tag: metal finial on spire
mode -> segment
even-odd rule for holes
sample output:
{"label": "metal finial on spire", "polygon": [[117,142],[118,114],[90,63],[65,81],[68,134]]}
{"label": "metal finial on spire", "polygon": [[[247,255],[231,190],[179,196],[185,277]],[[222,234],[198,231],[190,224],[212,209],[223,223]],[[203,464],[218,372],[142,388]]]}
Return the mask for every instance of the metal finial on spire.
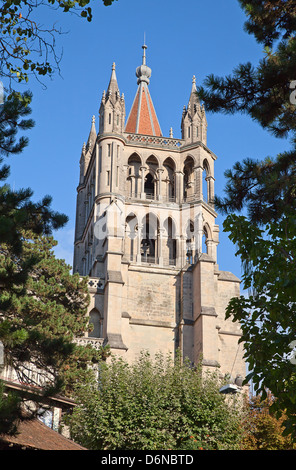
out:
{"label": "metal finial on spire", "polygon": [[137,82],[138,84],[141,82],[147,82],[145,83],[149,84],[149,79],[151,75],[151,70],[146,64],[146,51],[147,47],[145,43],[144,44],[142,47],[143,51],[142,61],[142,65],[136,68],[136,75],[138,78]]}
{"label": "metal finial on spire", "polygon": [[115,70],[116,67],[115,62],[113,62],[112,67],[112,71]]}
{"label": "metal finial on spire", "polygon": [[192,92],[196,92],[197,91],[196,86],[196,79],[195,75],[193,75],[192,80]]}
{"label": "metal finial on spire", "polygon": [[95,122],[95,115],[93,115],[92,118],[92,124],[96,123]]}
{"label": "metal finial on spire", "polygon": [[145,40],[144,43],[142,47],[143,49],[142,64],[142,65],[146,65],[146,54],[145,49],[146,51],[147,47],[145,44]]}

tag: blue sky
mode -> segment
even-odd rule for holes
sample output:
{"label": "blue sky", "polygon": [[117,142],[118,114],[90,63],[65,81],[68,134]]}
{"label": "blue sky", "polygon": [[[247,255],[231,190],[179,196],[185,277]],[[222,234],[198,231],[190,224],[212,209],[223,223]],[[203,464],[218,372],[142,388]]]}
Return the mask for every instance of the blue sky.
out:
{"label": "blue sky", "polygon": [[[37,21],[49,25],[55,21],[66,33],[57,38],[57,53],[63,51],[61,66],[61,76],[55,75],[53,80],[44,79],[45,88],[32,78],[23,88],[33,91],[32,116],[36,123],[35,128],[27,134],[30,140],[29,146],[21,155],[10,158],[11,172],[9,183],[16,189],[30,186],[34,192],[33,200],[40,200],[46,193],[52,196],[54,209],[67,214],[69,218],[67,226],[62,230],[55,232],[54,236],[59,243],[55,254],[72,264],[76,193],[79,173],[79,160],[83,142],[87,140],[93,114],[97,118],[101,97],[109,82],[112,63],[116,62],[116,71],[120,92],[125,94],[126,110],[128,116],[137,87],[135,72],[137,66],[141,64],[143,39],[145,33],[147,47],[147,64],[153,69],[149,87],[163,133],[167,137],[171,126],[175,137],[180,138],[180,126],[183,107],[188,102],[193,74],[200,85],[210,73],[222,76],[230,74],[236,65],[249,61],[256,64],[262,56],[262,46],[257,44],[243,29],[245,18],[237,0],[189,0],[182,2],[175,0],[119,0],[107,8],[98,0],[90,2],[93,9],[93,19],[91,23],[77,16],[49,10],[38,10]],[[275,139],[246,116],[208,115],[208,146],[218,157],[215,166],[215,192],[222,196],[225,183],[224,171],[232,166],[236,161],[246,157],[263,158],[268,155],[273,156],[288,147],[287,142]],[[217,220],[220,226],[220,244],[218,248],[218,262],[220,269],[230,271],[240,277],[241,273],[240,261],[235,256],[235,248],[222,231],[223,218],[219,216]]]}

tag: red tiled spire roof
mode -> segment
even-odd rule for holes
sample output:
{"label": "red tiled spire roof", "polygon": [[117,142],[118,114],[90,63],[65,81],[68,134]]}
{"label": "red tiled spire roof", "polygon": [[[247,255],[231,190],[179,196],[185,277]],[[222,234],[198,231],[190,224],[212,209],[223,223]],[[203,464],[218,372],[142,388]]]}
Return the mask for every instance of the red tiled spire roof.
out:
{"label": "red tiled spire roof", "polygon": [[142,65],[137,68],[136,72],[138,87],[134,101],[126,124],[125,130],[126,132],[156,136],[162,136],[161,130],[153,104],[148,87],[149,81],[151,74],[151,69],[146,66],[146,62],[145,49],[148,47],[144,45],[143,48],[144,52]]}

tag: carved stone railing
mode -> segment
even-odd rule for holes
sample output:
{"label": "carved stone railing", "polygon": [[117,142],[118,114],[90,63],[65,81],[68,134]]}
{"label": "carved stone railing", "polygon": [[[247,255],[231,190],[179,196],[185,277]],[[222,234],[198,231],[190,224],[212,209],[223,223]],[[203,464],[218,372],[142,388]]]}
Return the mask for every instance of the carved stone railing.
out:
{"label": "carved stone railing", "polygon": [[[147,256],[142,254],[141,257],[141,261],[139,261],[137,255],[128,253],[124,253],[124,258],[126,261],[130,261],[134,263],[143,264],[151,264],[160,265],[159,260],[157,256]],[[178,261],[176,258],[168,258],[164,257],[166,258],[162,258],[161,265],[164,267],[172,266],[176,266]]]}
{"label": "carved stone railing", "polygon": [[105,279],[99,277],[97,278],[89,278],[88,283],[88,289],[90,293],[95,293],[102,292],[103,288],[104,290],[105,283]]}
{"label": "carved stone railing", "polygon": [[137,134],[131,134],[125,133],[125,137],[128,142],[135,144],[143,145],[143,144],[151,146],[172,149],[178,149],[184,144],[184,140],[180,139],[153,136]]}
{"label": "carved stone railing", "polygon": [[176,197],[174,196],[169,196],[171,197],[166,196],[162,196],[160,200],[156,194],[150,193],[145,193],[145,198],[143,199],[140,194],[136,193],[135,192],[131,193],[128,191],[126,191],[125,198],[127,200],[141,200],[142,202],[147,201],[156,201],[160,203],[175,203],[176,201]]}
{"label": "carved stone railing", "polygon": [[91,345],[94,349],[99,350],[103,344],[104,340],[103,338],[82,337],[81,338],[77,338],[75,339],[75,343],[80,346],[84,346]]}

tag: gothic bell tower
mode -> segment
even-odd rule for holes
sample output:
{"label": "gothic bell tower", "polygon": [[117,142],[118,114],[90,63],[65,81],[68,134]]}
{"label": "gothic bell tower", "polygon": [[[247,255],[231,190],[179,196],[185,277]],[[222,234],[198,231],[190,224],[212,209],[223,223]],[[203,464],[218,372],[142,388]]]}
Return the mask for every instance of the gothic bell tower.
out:
{"label": "gothic bell tower", "polygon": [[142,350],[148,350],[152,356],[159,351],[175,355],[177,349],[194,364],[201,359],[205,367],[218,368],[222,374],[245,375],[245,367],[238,341],[241,333],[238,325],[224,319],[229,299],[240,294],[240,281],[230,272],[221,271],[217,263],[217,250],[219,243],[219,232],[214,205],[214,167],[217,156],[207,147],[207,122],[205,110],[196,92],[196,80],[194,76],[188,102],[181,115],[181,138],[174,138],[171,130],[168,137],[163,136],[149,88],[152,71],[147,65],[146,49],[144,44],[141,64],[136,68],[137,88],[126,122],[124,94],[120,95],[114,63],[107,91],[103,93],[99,109],[98,132],[93,118],[87,143],[83,145],[80,161],[80,176],[77,191],[77,206],[73,270],[83,276],[89,276],[89,288],[91,296],[89,316],[93,329],[85,340],[98,344],[108,344],[114,354],[120,354],[132,362]]}

